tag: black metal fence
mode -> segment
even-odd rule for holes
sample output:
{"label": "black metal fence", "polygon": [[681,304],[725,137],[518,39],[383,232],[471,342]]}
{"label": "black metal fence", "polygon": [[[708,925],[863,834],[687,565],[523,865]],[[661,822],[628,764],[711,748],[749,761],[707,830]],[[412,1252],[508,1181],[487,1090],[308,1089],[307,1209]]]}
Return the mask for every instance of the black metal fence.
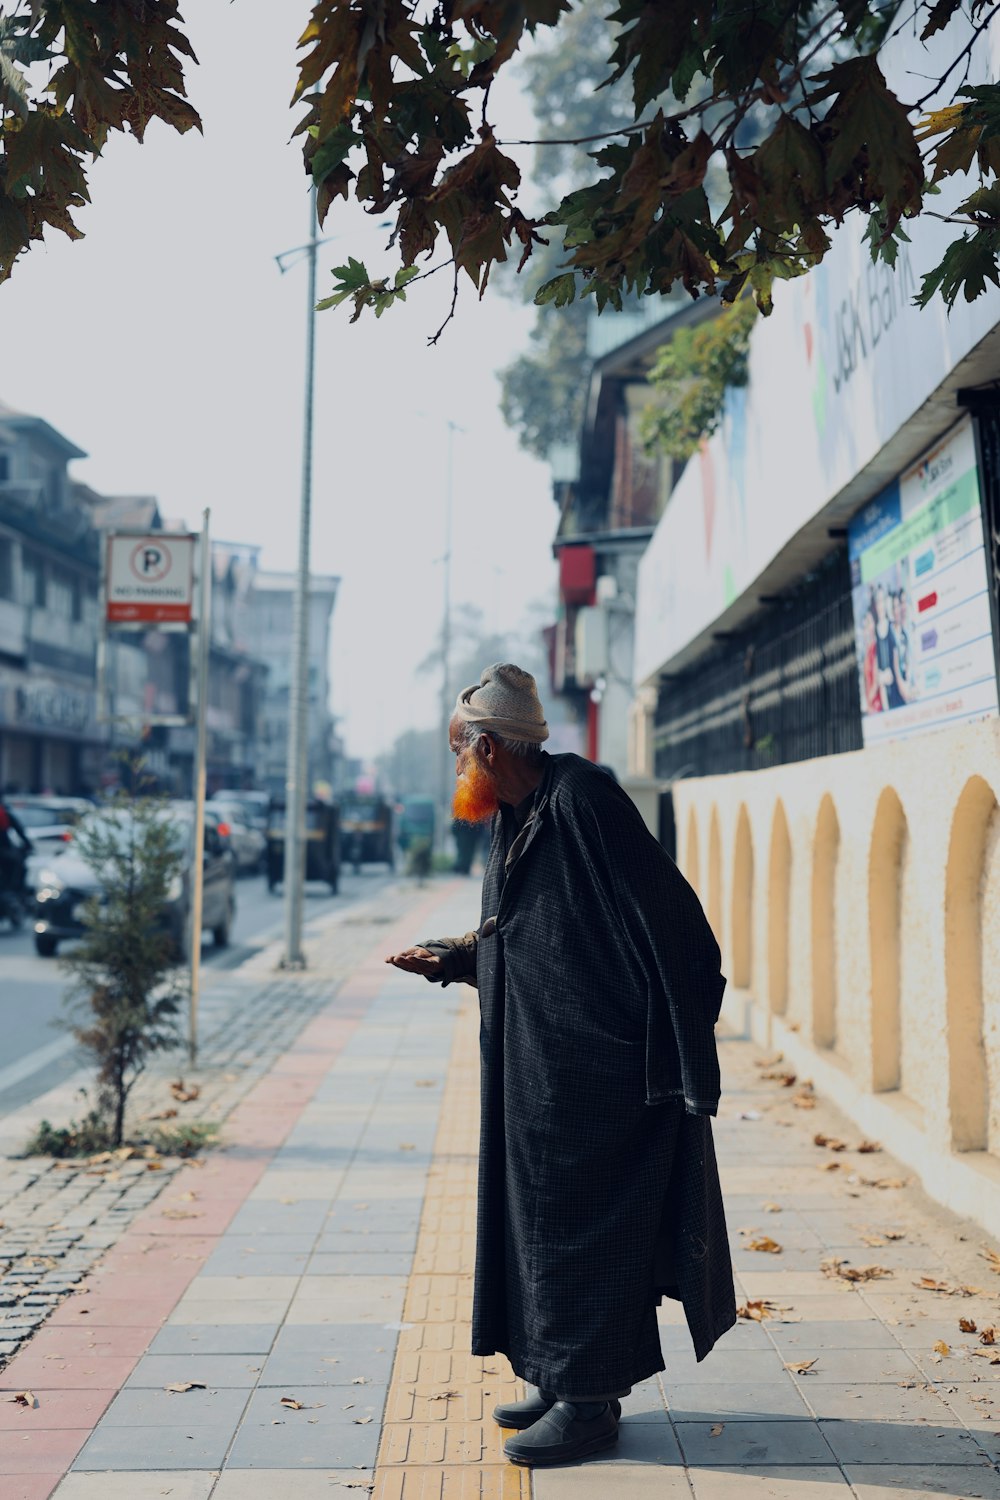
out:
{"label": "black metal fence", "polygon": [[750,625],[683,672],[661,683],[655,733],[657,775],[666,779],[758,769],[861,748],[862,734],[855,637],[846,549],[839,549],[797,588],[766,606]]}

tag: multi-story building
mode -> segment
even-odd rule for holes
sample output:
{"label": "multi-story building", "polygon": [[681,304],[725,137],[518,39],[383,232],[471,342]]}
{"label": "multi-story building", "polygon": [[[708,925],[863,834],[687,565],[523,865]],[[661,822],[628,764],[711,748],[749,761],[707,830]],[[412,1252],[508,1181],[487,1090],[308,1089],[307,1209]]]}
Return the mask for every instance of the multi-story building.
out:
{"label": "multi-story building", "polygon": [[49,789],[67,793],[98,786],[102,770],[105,737],[97,719],[95,685],[98,573],[98,538],[87,511],[76,496],[67,471],[68,462],[86,455],[45,421],[0,404],[0,787],[21,790]]}
{"label": "multi-story building", "polygon": [[[297,577],[293,573],[255,570],[247,598],[247,637],[252,655],[266,665],[268,673],[258,758],[258,786],[275,793],[283,791],[285,784],[292,673],[293,605]],[[308,622],[308,786],[335,784],[334,756],[335,737],[330,705],[330,630],[340,578],[333,576],[312,574]]]}
{"label": "multi-story building", "polygon": [[[747,388],[729,392],[723,425],[681,475],[639,567],[635,671],[646,732],[637,736],[637,767],[672,784],[679,862],[701,897],[722,946],[730,1020],[775,1048],[914,1169],[934,1194],[1000,1232],[1000,949],[1000,728],[997,673],[1000,584],[1000,292],[993,288],[971,303],[914,305],[920,282],[955,234],[942,215],[908,224],[895,272],[876,264],[853,222],[839,231],[823,265],[776,294],[774,315],[753,330]],[[886,50],[890,81],[904,94],[915,72],[936,70],[923,45],[901,33]],[[987,58],[976,50],[973,81],[986,76]],[[982,47],[996,50],[997,24]]]}
{"label": "multi-story building", "polygon": [[[141,750],[147,768],[167,790],[187,796],[192,784],[194,733],[190,727],[149,727],[149,719],[159,713],[188,713],[189,641],[186,636],[158,631],[114,632],[107,646],[104,715],[99,721],[96,672],[101,535],[108,530],[161,530],[165,525],[154,497],[101,495],[68,475],[68,464],[86,454],[42,419],[0,406],[0,787],[23,791],[84,792],[115,782],[120,772],[119,753]],[[257,750],[261,741],[266,666],[249,652],[249,597],[257,550],[222,544],[213,547],[213,599],[208,702],[208,785],[255,783],[258,779]],[[290,627],[283,650],[290,650]]]}

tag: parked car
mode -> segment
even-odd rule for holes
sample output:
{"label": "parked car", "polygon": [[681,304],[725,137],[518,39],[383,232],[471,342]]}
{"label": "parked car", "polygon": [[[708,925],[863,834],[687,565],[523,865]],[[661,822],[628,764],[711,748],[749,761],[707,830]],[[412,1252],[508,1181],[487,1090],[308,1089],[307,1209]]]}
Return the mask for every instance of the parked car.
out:
{"label": "parked car", "polygon": [[[47,861],[39,872],[34,901],[35,950],[43,957],[55,956],[60,942],[80,937],[85,930],[83,916],[87,901],[101,893],[98,875],[81,856],[79,850],[72,842]],[[216,947],[228,946],[236,911],[235,858],[226,838],[219,830],[217,814],[206,811],[204,835],[203,900],[203,927],[210,930]],[[191,897],[190,865],[191,821],[190,805],[173,803],[162,815],[168,819],[185,858],[182,870],[171,883],[160,919],[179,955],[186,949]],[[116,814],[123,820],[128,814]]]}
{"label": "parked car", "polygon": [[266,839],[269,807],[271,800],[269,793],[254,790],[234,789],[218,789],[212,793],[211,801],[239,806],[243,814],[242,821],[259,832]]}
{"label": "parked car", "polygon": [[35,848],[26,861],[24,881],[25,887],[29,892],[35,888],[37,871],[72,839],[74,829],[81,818],[94,809],[94,804],[84,798],[41,795],[17,795],[6,798],[7,804],[16,814]]}
{"label": "parked car", "polygon": [[215,812],[220,820],[220,831],[227,830],[235,858],[238,873],[250,873],[259,871],[262,867],[266,846],[266,836],[248,820],[249,816],[243,804],[226,801],[220,796],[211,798],[206,805],[206,812]]}

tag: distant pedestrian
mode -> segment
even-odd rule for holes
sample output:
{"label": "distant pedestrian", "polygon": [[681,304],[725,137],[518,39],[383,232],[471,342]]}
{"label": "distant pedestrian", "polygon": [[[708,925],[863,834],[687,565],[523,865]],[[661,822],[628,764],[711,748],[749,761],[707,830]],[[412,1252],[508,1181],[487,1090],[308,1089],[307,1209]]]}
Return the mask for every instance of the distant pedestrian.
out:
{"label": "distant pedestrian", "polygon": [[720,1088],[714,1029],[724,989],[719,950],[696,896],[614,779],[577,755],[548,755],[540,747],[549,734],[532,676],[513,665],[497,664],[460,695],[449,729],[457,776],[455,813],[472,822],[493,820],[480,927],[460,938],[429,940],[386,961],[444,984],[459,980],[478,985],[481,1009],[482,1096],[477,1253],[472,1348],[480,1357],[502,1351],[530,1387],[527,1400],[499,1406],[493,1414],[502,1426],[521,1429],[504,1447],[513,1462],[532,1465],[563,1463],[601,1451],[617,1441],[621,1396],[664,1367],[655,1308],[664,1294],[681,1300],[699,1361],[736,1319],[732,1274],[709,1116],[716,1114]]}

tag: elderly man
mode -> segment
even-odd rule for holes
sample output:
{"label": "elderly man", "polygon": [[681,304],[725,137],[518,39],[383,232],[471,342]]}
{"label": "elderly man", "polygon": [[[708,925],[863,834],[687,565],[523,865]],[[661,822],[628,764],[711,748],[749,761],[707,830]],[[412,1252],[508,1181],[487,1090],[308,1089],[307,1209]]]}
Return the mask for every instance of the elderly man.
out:
{"label": "elderly man", "polygon": [[478,986],[481,1009],[482,1088],[478,1226],[472,1347],[477,1356],[503,1352],[529,1388],[526,1400],[497,1406],[495,1419],[519,1432],[504,1445],[511,1461],[530,1465],[566,1463],[599,1452],[617,1441],[620,1398],[663,1366],[655,1308],[664,1294],[681,1300],[699,1361],[736,1319],[732,1275],[710,1124],[720,1097],[714,1029],[724,988],[719,951],[694,892],[647,829],[629,797],[606,772],[573,754],[548,755],[540,747],[549,734],[532,676],[511,664],[497,664],[458,697],[449,739],[457,760],[456,815],[471,821],[492,819],[493,835],[484,881],[481,925],[461,938],[429,940],[386,961],[443,984],[461,980]]}

